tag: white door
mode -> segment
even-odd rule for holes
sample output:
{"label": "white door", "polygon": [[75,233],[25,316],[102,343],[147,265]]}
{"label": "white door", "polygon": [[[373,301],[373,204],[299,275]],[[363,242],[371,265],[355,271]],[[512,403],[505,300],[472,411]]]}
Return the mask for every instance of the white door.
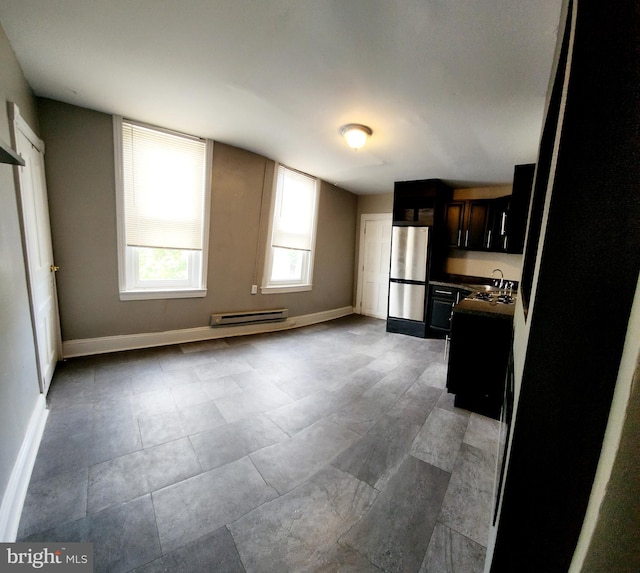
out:
{"label": "white door", "polygon": [[25,122],[14,104],[13,109],[13,124],[16,149],[25,161],[25,166],[18,167],[20,208],[22,213],[22,227],[31,310],[39,373],[41,392],[47,393],[58,359],[61,355],[61,343],[55,277],[56,266],[54,266],[44,165],[44,145]]}
{"label": "white door", "polygon": [[361,314],[378,318],[386,319],[389,287],[389,275],[391,236],[391,214],[383,214],[381,215],[362,215],[361,224],[359,273],[358,284],[358,309]]}

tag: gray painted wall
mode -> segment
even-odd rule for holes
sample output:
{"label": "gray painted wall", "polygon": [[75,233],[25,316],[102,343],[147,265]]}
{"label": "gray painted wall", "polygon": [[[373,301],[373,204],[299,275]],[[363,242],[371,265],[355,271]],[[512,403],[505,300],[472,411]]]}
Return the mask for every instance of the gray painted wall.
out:
{"label": "gray painted wall", "polygon": [[393,209],[393,189],[387,193],[372,195],[360,195],[358,198],[358,223],[362,214],[391,213]]}
{"label": "gray painted wall", "polygon": [[205,298],[164,300],[120,301],[118,293],[115,186],[112,121],[110,115],[47,99],[38,101],[42,136],[47,147],[47,171],[53,244],[59,271],[57,275],[63,341],[127,334],[163,331],[207,326],[211,312],[235,311],[287,307],[292,317],[353,305],[353,275],[356,229],[357,196],[323,182],[320,196],[313,291],[271,295],[250,295],[251,285],[261,283],[264,260],[274,161],[216,141],[213,155],[210,240],[209,244],[208,293]]}
{"label": "gray painted wall", "polygon": [[[0,418],[0,498],[3,497],[39,394],[38,380],[22,249],[13,166],[0,163],[0,326]],[[4,32],[0,26],[0,100],[5,109],[0,112],[0,137],[8,144],[11,140],[6,105],[8,101],[17,103],[23,116],[34,130],[38,129],[35,102]]]}

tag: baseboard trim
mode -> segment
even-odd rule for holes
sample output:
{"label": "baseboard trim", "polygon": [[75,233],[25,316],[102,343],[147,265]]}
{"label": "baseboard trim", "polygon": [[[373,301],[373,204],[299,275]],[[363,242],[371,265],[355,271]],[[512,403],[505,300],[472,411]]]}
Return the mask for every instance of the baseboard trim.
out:
{"label": "baseboard trim", "polygon": [[30,420],[24,440],[15,463],[6,489],[3,496],[0,508],[0,542],[14,542],[17,536],[20,519],[29,483],[49,412],[46,407],[46,398],[40,393]]}
{"label": "baseboard trim", "polygon": [[87,339],[80,339],[64,341],[62,345],[64,358],[68,358],[168,345],[202,341],[206,340],[278,331],[301,327],[319,323],[353,314],[354,310],[352,306],[347,306],[317,313],[291,317],[282,322],[221,327],[200,327],[160,332],[130,334]]}

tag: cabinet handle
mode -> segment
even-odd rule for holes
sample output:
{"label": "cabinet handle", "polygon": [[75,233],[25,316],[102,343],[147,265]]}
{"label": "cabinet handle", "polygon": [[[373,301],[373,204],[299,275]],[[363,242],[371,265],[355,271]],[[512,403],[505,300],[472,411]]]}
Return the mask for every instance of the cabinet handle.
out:
{"label": "cabinet handle", "polygon": [[492,230],[489,230],[488,233],[487,244],[487,248],[490,248],[491,242],[491,238]]}
{"label": "cabinet handle", "polygon": [[457,246],[460,246],[461,244],[461,235],[462,231],[460,228],[458,231]]}
{"label": "cabinet handle", "polygon": [[507,214],[504,212],[502,213],[501,224],[501,235],[504,235],[505,233],[505,227]]}
{"label": "cabinet handle", "polygon": [[438,294],[444,294],[451,295],[454,293],[451,291],[447,291],[439,290],[435,289],[434,292]]}
{"label": "cabinet handle", "polygon": [[468,246],[469,231],[467,229],[465,232],[465,247]]}

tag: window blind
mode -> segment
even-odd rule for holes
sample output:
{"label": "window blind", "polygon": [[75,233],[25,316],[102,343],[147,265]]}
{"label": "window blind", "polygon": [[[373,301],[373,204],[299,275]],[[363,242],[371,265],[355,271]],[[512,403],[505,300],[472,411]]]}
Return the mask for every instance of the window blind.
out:
{"label": "window blind", "polygon": [[278,172],[276,198],[274,213],[272,237],[272,246],[282,248],[306,251],[311,251],[316,199],[316,179],[279,165]]}
{"label": "window blind", "polygon": [[129,122],[123,120],[122,129],[126,240],[128,246],[198,250],[202,250],[205,188],[205,142],[197,138],[170,133]]}

